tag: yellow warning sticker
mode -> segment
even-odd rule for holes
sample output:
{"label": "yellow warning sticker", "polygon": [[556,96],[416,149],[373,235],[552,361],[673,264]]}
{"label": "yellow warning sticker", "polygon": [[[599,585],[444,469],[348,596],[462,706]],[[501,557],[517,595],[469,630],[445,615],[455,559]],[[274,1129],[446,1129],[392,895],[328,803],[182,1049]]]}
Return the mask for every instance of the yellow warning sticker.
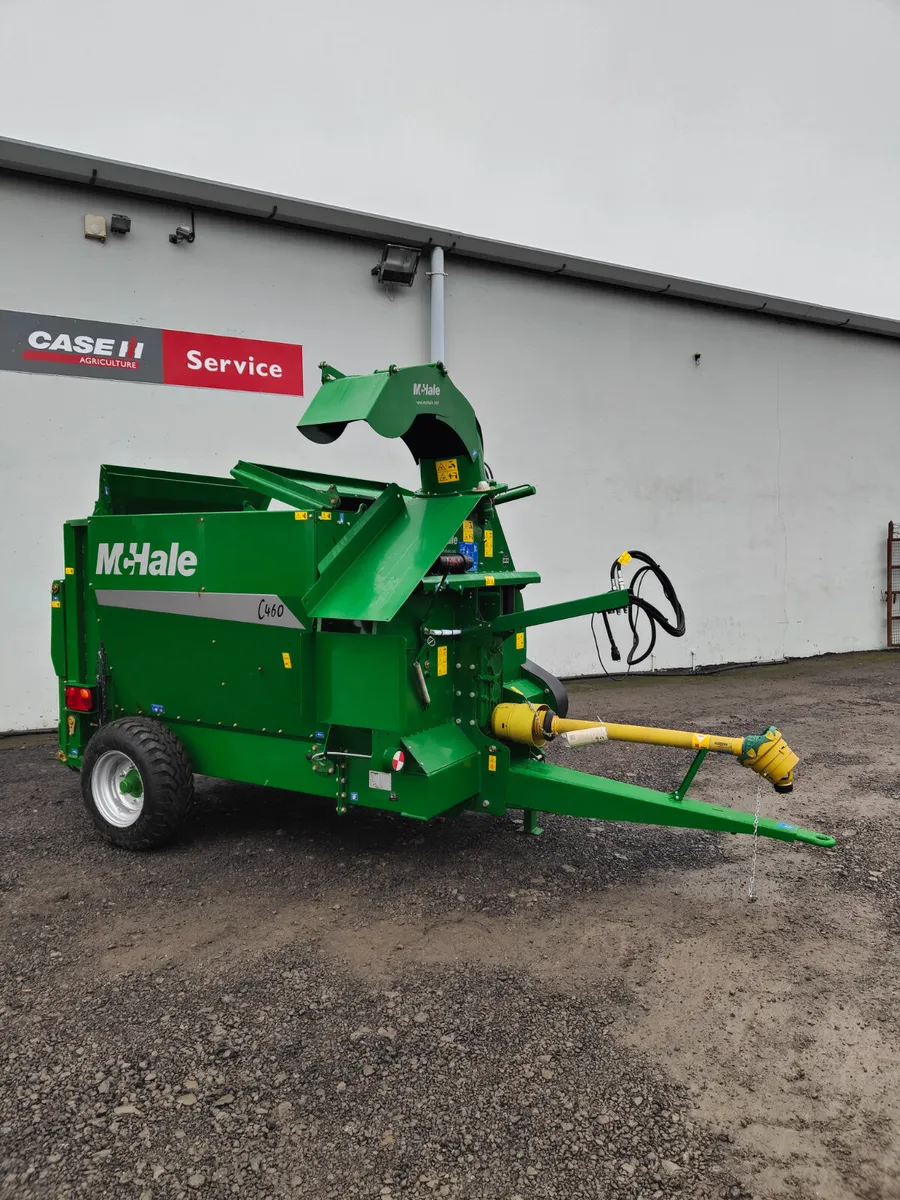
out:
{"label": "yellow warning sticker", "polygon": [[491,587],[495,585],[495,577],[491,575],[485,575],[485,587]]}
{"label": "yellow warning sticker", "polygon": [[437,675],[442,676],[448,674],[448,653],[447,646],[437,646]]}
{"label": "yellow warning sticker", "polygon": [[75,572],[73,567],[65,567],[65,574],[68,576],[74,575]]}
{"label": "yellow warning sticker", "polygon": [[74,716],[70,715],[67,718],[67,728],[69,736],[73,736],[75,732],[76,721]]}
{"label": "yellow warning sticker", "polygon": [[294,515],[295,519],[300,521],[307,520],[310,514],[306,511],[295,511]]}
{"label": "yellow warning sticker", "polygon": [[319,515],[319,519],[323,521],[330,521],[332,515],[330,510],[322,510]]}
{"label": "yellow warning sticker", "polygon": [[483,537],[484,557],[487,558],[493,556],[493,531],[485,528]]}
{"label": "yellow warning sticker", "polygon": [[627,550],[618,557],[617,562],[623,566],[628,564],[631,560],[632,556]]}
{"label": "yellow warning sticker", "polygon": [[525,636],[524,632],[517,632],[515,645],[517,650],[525,650]]}
{"label": "yellow warning sticker", "polygon": [[495,755],[488,755],[488,772],[495,772],[496,770],[497,759]]}
{"label": "yellow warning sticker", "polygon": [[290,654],[287,652],[283,652],[282,656],[284,667],[287,669],[292,669],[292,663]]}
{"label": "yellow warning sticker", "polygon": [[459,481],[458,459],[454,458],[446,460],[437,460],[435,464],[438,483],[450,483]]}
{"label": "yellow warning sticker", "polygon": [[52,601],[51,602],[51,607],[54,608],[60,608],[62,603],[58,600],[54,600]]}
{"label": "yellow warning sticker", "polygon": [[462,540],[470,543],[474,541],[474,523],[470,520],[465,520],[462,527],[463,533]]}
{"label": "yellow warning sticker", "polygon": [[693,749],[701,749],[708,748],[709,744],[709,735],[696,733],[692,735]]}

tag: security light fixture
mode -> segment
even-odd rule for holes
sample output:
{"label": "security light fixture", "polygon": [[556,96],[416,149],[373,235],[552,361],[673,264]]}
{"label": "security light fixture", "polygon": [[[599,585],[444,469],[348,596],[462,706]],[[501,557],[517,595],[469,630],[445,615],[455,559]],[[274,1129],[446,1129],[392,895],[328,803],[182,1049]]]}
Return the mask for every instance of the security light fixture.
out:
{"label": "security light fixture", "polygon": [[191,215],[191,222],[190,226],[182,225],[177,226],[174,233],[170,234],[168,239],[171,243],[176,245],[182,242],[192,243],[195,239],[194,214],[192,210]]}
{"label": "security light fixture", "polygon": [[111,218],[110,229],[112,233],[125,235],[131,231],[131,218],[126,215],[113,213]]}
{"label": "security light fixture", "polygon": [[98,214],[89,213],[84,215],[84,237],[102,242],[105,242],[107,233],[106,218]]}
{"label": "security light fixture", "polygon": [[411,286],[416,275],[420,254],[419,249],[395,244],[387,244],[383,250],[381,262],[372,269],[372,275],[377,277],[382,284],[391,284]]}

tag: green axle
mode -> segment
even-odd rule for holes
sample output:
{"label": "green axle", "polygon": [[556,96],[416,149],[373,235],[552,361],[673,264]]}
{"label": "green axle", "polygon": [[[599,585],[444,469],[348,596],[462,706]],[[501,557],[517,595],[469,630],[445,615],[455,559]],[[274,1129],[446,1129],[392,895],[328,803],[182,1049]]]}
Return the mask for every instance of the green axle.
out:
{"label": "green axle", "polygon": [[[143,849],[173,836],[190,800],[191,774],[196,773],[325,797],[343,814],[355,807],[387,809],[418,820],[467,809],[500,814],[510,808],[524,810],[526,831],[539,833],[538,811],[730,832],[754,832],[754,815],[690,800],[685,795],[706,751],[701,748],[681,785],[668,795],[546,763],[540,748],[498,735],[493,717],[499,706],[521,705],[565,718],[564,687],[526,657],[528,627],[580,615],[624,611],[636,601],[622,583],[586,598],[526,610],[522,592],[541,577],[534,571],[517,570],[498,515],[501,505],[534,494],[531,485],[506,486],[488,476],[479,421],[440,363],[349,378],[323,363],[321,385],[298,427],[314,443],[334,442],[350,421],[366,421],[380,436],[403,439],[420,468],[419,488],[241,461],[228,479],[103,465],[95,513],[64,526],[65,574],[51,587],[52,656],[60,687],[60,760],[81,771],[85,802],[100,830],[115,843]],[[834,839],[777,821],[759,820],[760,835],[827,846]],[[272,499],[293,509],[268,511]]]}

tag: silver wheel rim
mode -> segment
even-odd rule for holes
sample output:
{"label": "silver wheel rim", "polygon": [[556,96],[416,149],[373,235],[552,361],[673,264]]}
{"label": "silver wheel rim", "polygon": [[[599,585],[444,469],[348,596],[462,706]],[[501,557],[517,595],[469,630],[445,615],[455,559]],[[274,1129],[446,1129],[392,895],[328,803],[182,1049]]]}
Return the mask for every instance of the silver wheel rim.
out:
{"label": "silver wheel rim", "polygon": [[139,771],[130,757],[121,751],[109,751],[102,754],[94,765],[91,775],[91,791],[96,808],[106,822],[120,828],[126,828],[134,824],[141,815],[144,801],[143,784]]}

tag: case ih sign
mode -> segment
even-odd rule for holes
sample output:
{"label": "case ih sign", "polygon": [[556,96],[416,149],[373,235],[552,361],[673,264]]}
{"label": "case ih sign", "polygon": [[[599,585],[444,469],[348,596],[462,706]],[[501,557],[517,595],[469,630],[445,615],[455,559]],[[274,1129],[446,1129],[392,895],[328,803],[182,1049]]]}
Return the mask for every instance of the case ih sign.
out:
{"label": "case ih sign", "polygon": [[0,369],[94,378],[122,378],[136,382],[294,395],[303,395],[302,346],[294,344],[106,323],[86,320],[0,310]]}

